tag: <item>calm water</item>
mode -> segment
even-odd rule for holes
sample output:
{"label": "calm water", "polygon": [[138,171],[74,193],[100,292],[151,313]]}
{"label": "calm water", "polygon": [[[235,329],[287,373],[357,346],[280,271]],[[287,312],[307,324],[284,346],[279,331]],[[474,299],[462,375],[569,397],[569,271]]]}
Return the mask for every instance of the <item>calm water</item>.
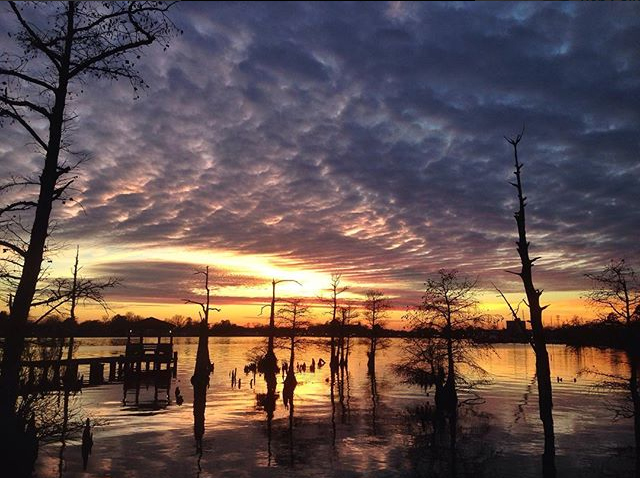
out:
{"label": "calm water", "polygon": [[[406,386],[399,381],[391,369],[402,352],[402,342],[396,339],[378,358],[375,385],[367,375],[365,345],[354,345],[343,387],[331,387],[329,366],[296,375],[299,383],[295,391],[293,418],[279,397],[270,428],[264,410],[257,405],[256,394],[267,391],[263,378],[258,376],[254,388],[242,370],[250,350],[264,341],[258,338],[210,338],[210,351],[215,367],[207,397],[206,428],[202,458],[196,455],[193,433],[191,378],[197,345],[196,339],[177,339],[175,347],[179,354],[179,371],[173,387],[179,386],[185,399],[183,406],[173,403],[165,408],[123,406],[121,384],[87,388],[76,398],[83,414],[101,423],[94,430],[94,445],[87,472],[83,472],[79,441],[68,441],[61,461],[59,443],[42,446],[37,465],[37,477],[192,477],[333,476],[337,477],[366,476],[392,477],[399,476],[541,476],[542,429],[537,413],[537,387],[533,373],[535,362],[529,345],[496,345],[495,352],[479,359],[488,381],[476,390],[485,403],[461,409],[457,428],[456,465],[452,468],[447,440],[435,435],[414,411],[434,399],[418,388]],[[625,375],[626,366],[619,352],[589,348],[577,351],[561,346],[550,346],[552,375],[562,377],[562,383],[553,382],[558,476],[631,476],[633,469],[633,423],[629,420],[613,421],[612,404],[620,396],[595,389],[597,377],[579,372],[588,369]],[[81,339],[76,357],[118,355],[124,352],[124,339]],[[295,357],[301,363],[329,355],[320,344],[310,344]],[[231,388],[230,371],[237,367],[242,388]],[[153,389],[141,391],[141,401],[153,400]],[[282,350],[277,356],[282,360],[289,354]]]}

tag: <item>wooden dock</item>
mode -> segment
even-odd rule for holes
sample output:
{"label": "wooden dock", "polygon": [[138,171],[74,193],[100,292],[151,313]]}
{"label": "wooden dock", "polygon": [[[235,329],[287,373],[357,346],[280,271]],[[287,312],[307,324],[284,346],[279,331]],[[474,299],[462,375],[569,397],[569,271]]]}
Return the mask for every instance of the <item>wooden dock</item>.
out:
{"label": "wooden dock", "polygon": [[[127,404],[127,397],[130,392],[135,392],[135,404],[139,402],[141,388],[154,387],[154,402],[158,401],[160,392],[166,392],[166,402],[170,403],[170,391],[172,379],[177,376],[178,353],[173,350],[173,337],[170,332],[164,335],[158,331],[156,326],[155,334],[158,341],[153,342],[146,341],[142,329],[137,338],[132,338],[132,330],[128,337],[124,354],[101,357],[91,357],[22,361],[24,377],[20,385],[20,394],[24,396],[36,393],[43,393],[60,391],[75,392],[86,386],[121,383],[123,387],[123,404]],[[168,335],[168,341],[162,341]]]}

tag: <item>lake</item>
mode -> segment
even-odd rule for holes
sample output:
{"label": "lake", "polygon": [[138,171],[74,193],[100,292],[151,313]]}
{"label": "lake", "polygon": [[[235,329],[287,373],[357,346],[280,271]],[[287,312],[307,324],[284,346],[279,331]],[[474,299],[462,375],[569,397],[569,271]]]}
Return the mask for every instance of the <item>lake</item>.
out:
{"label": "lake", "polygon": [[[95,422],[93,450],[87,472],[83,472],[79,436],[67,442],[62,454],[59,442],[41,446],[36,469],[37,477],[247,477],[355,477],[444,476],[541,477],[542,429],[538,414],[535,359],[530,346],[522,344],[498,344],[491,353],[477,358],[487,375],[474,377],[484,381],[474,389],[481,403],[461,406],[455,434],[455,452],[450,448],[452,429],[442,435],[425,417],[434,396],[401,382],[392,369],[402,353],[402,339],[391,339],[391,346],[378,354],[375,382],[367,374],[366,345],[353,344],[348,372],[332,383],[328,364],[310,373],[311,358],[328,360],[327,346],[314,339],[296,355],[296,361],[307,365],[307,373],[299,373],[292,406],[286,409],[281,400],[282,376],[278,376],[278,401],[271,421],[256,398],[267,390],[264,379],[258,374],[254,387],[243,369],[251,350],[265,342],[263,338],[209,338],[209,349],[215,366],[207,396],[206,423],[202,456],[197,456],[193,432],[192,389],[190,383],[197,346],[196,338],[176,338],[174,348],[179,354],[178,374],[172,385],[180,387],[185,403],[177,406],[171,389],[171,403],[163,409],[151,406],[153,390],[141,390],[140,406],[122,405],[122,384],[87,387],[74,400],[80,417],[89,417]],[[625,375],[628,369],[622,352],[590,348],[574,349],[559,345],[549,346],[553,384],[558,477],[632,476],[634,467],[633,422],[629,419],[614,420],[616,404],[623,394],[598,388],[599,377],[586,371]],[[76,357],[92,357],[123,354],[125,339],[80,339]],[[237,368],[241,385],[232,387],[230,372]],[[279,360],[289,357],[285,350],[277,352]]]}

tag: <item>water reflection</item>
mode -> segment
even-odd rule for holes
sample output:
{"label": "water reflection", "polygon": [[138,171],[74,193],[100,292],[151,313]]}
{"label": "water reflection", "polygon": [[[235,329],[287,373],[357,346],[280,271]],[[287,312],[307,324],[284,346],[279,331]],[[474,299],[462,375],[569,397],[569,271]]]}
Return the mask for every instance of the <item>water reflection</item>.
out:
{"label": "water reflection", "polygon": [[496,450],[491,443],[487,443],[484,438],[490,431],[491,415],[477,410],[476,406],[461,405],[457,412],[449,416],[427,403],[408,409],[407,420],[412,438],[407,454],[410,462],[411,475],[416,476],[445,477],[493,475]]}
{"label": "water reflection", "polygon": [[[208,344],[208,327],[206,321],[202,321],[195,366],[193,375],[191,378],[191,383],[193,387],[193,412],[194,434],[196,445],[196,452],[200,457],[202,454],[202,442],[205,430],[205,416],[207,392],[209,385],[210,375],[213,370],[213,366],[210,359]],[[200,468],[199,461],[197,466]]]}
{"label": "water reflection", "polygon": [[[354,343],[348,366],[332,373],[329,366],[295,373],[296,385],[291,392],[284,390],[285,380],[255,374],[250,366],[241,378],[241,365],[246,363],[246,351],[263,342],[260,338],[211,339],[207,342],[219,372],[210,376],[211,387],[205,389],[204,400],[196,407],[195,388],[186,386],[196,365],[200,345],[194,339],[175,343],[181,359],[177,378],[172,387],[179,387],[185,404],[179,407],[175,401],[152,416],[132,415],[120,407],[120,388],[108,385],[85,389],[80,399],[87,415],[110,423],[94,430],[95,442],[88,469],[95,476],[126,476],[134,469],[138,477],[185,476],[184,461],[192,459],[192,476],[213,476],[256,477],[289,474],[296,476],[474,476],[509,477],[516,468],[520,476],[538,478],[543,475],[539,452],[542,444],[537,413],[537,399],[530,352],[523,346],[497,346],[496,354],[482,358],[482,366],[494,380],[477,388],[485,403],[460,411],[454,420],[439,420],[426,406],[434,399],[418,389],[400,384],[392,369],[400,346],[396,340],[388,350],[378,352],[375,376],[367,374],[366,345]],[[625,373],[625,359],[615,352],[584,348],[579,355],[562,347],[550,347],[552,373],[565,379],[554,387],[559,476],[580,476],[584,468],[601,470],[609,476],[631,476],[635,462],[633,421],[612,422],[604,400],[619,392],[593,391],[596,378],[575,375],[588,363],[605,372]],[[67,442],[62,465],[59,440],[54,448],[42,447],[38,461],[38,478],[78,476],[82,469],[79,435]],[[81,343],[77,356],[105,356],[122,348],[95,341],[90,348]],[[328,353],[323,347],[311,343],[304,351],[296,353],[296,362],[309,364]],[[194,458],[193,441],[196,436],[196,409],[201,410],[201,428],[199,451]],[[242,386],[229,387],[230,372],[238,368]],[[134,441],[138,454],[129,452]],[[291,470],[278,472],[280,466]],[[204,433],[210,440],[202,441]]]}
{"label": "water reflection", "polygon": [[375,370],[369,369],[370,392],[371,408],[371,412],[372,434],[375,435],[377,434],[377,411],[379,400]]}

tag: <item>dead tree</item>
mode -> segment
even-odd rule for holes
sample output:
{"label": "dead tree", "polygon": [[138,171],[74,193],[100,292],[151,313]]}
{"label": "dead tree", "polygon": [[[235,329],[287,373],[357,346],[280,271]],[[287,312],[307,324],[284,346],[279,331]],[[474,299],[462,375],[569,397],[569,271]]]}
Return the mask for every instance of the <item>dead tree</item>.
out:
{"label": "dead tree", "polygon": [[18,283],[11,308],[9,333],[5,340],[0,379],[0,415],[3,427],[17,425],[14,414],[18,394],[19,364],[24,345],[25,330],[37,285],[50,228],[50,219],[55,201],[69,199],[68,193],[74,181],[73,171],[77,163],[67,160],[69,149],[68,124],[73,118],[67,110],[69,101],[82,92],[83,83],[90,77],[129,80],[135,89],[145,86],[132,58],[144,47],[158,41],[166,42],[176,29],[165,14],[174,3],[154,2],[68,2],[52,4],[36,4],[10,2],[9,6],[18,27],[12,36],[22,54],[0,54],[0,75],[2,82],[0,97],[0,119],[21,129],[42,155],[43,168],[33,178],[13,179],[4,189],[21,188],[34,189],[34,195],[23,193],[0,209],[0,222],[7,226],[6,218],[29,210],[32,226],[23,228],[27,236],[14,241],[2,236],[2,246],[20,261]]}
{"label": "dead tree", "polygon": [[32,303],[32,307],[41,307],[45,309],[33,323],[37,323],[55,312],[60,312],[68,307],[68,317],[71,326],[77,324],[76,310],[78,306],[92,303],[99,304],[107,313],[110,309],[104,297],[104,290],[116,287],[121,284],[119,279],[111,277],[101,280],[83,277],[79,274],[82,268],[79,264],[79,245],[77,249],[71,278],[54,278],[50,280],[45,280],[45,285],[40,293],[41,299]]}
{"label": "dead tree", "polygon": [[306,328],[310,324],[305,319],[309,308],[302,301],[302,299],[292,299],[285,301],[285,304],[278,311],[279,324],[289,330],[289,334],[288,338],[289,358],[288,368],[284,383],[283,394],[283,400],[286,407],[292,401],[293,392],[297,384],[297,380],[295,376],[295,352],[302,346],[302,337],[299,335],[300,329]]}
{"label": "dead tree", "polygon": [[276,355],[274,349],[275,325],[275,306],[277,301],[276,294],[276,285],[285,282],[293,282],[299,285],[301,285],[299,281],[288,279],[276,280],[272,278],[272,297],[270,305],[269,335],[268,340],[268,348],[264,357],[259,361],[258,365],[259,371],[265,374],[265,378],[268,382],[272,380],[275,381],[275,377],[278,368]]}
{"label": "dead tree", "polygon": [[615,408],[616,414],[629,418],[633,416],[636,447],[636,474],[640,476],[640,393],[638,377],[638,370],[640,366],[640,351],[638,345],[640,341],[640,279],[633,268],[626,264],[624,260],[613,261],[600,272],[586,275],[593,283],[592,290],[586,294],[587,300],[595,306],[604,310],[608,322],[615,321],[624,328],[624,349],[628,360],[629,372],[629,377],[607,375],[607,388],[619,389],[628,391],[628,401]]}
{"label": "dead tree", "polygon": [[[81,267],[79,265],[79,246],[77,246],[75,259],[71,279],[61,278],[53,279],[47,291],[49,296],[42,301],[33,305],[45,305],[47,309],[41,316],[32,323],[36,323],[48,317],[50,313],[57,311],[68,305],[69,309],[69,318],[66,324],[69,337],[67,360],[71,362],[74,346],[73,327],[77,324],[76,309],[79,304],[95,303],[101,306],[107,313],[110,309],[102,293],[107,289],[118,286],[121,282],[116,278],[108,278],[104,280],[97,280],[80,276]],[[74,381],[76,377],[67,376],[65,380]],[[66,371],[70,372],[71,368],[69,366]]]}
{"label": "dead tree", "polygon": [[542,317],[543,311],[548,306],[541,306],[539,301],[543,291],[535,287],[532,276],[532,267],[539,257],[529,258],[529,243],[526,236],[526,227],[525,216],[526,198],[523,193],[521,175],[522,165],[518,158],[518,146],[524,134],[524,130],[514,138],[504,138],[513,146],[516,182],[510,183],[516,188],[519,208],[514,214],[518,231],[517,249],[522,267],[520,272],[512,272],[521,278],[527,299],[526,303],[529,308],[532,331],[532,345],[536,359],[536,372],[538,385],[539,403],[539,413],[543,426],[545,443],[544,448],[544,464],[546,470],[554,470],[553,461],[555,454],[555,442],[553,418],[552,411],[553,407],[550,368]]}
{"label": "dead tree", "polygon": [[[342,327],[337,318],[338,304],[338,296],[349,288],[345,286],[340,286],[341,278],[341,274],[337,273],[333,273],[331,276],[330,286],[332,307],[331,333],[330,348],[330,369],[336,371],[340,362],[341,351],[344,346],[344,332],[342,331]],[[336,337],[336,331],[340,337]]]}
{"label": "dead tree", "polygon": [[367,364],[369,375],[375,375],[375,361],[377,350],[386,347],[386,341],[379,335],[387,315],[387,311],[390,307],[390,301],[384,295],[383,291],[373,290],[368,290],[366,294],[364,305],[364,311],[363,315],[365,322],[370,327],[369,348],[367,355],[368,360]]}
{"label": "dead tree", "polygon": [[339,366],[343,368],[347,368],[350,351],[350,342],[351,336],[348,329],[353,319],[357,317],[358,314],[350,303],[349,305],[340,307],[340,330],[338,340]]}
{"label": "dead tree", "polygon": [[198,305],[201,310],[199,310],[200,321],[198,346],[194,371],[191,381],[194,391],[194,403],[193,407],[194,423],[194,435],[196,443],[196,448],[198,453],[202,453],[202,441],[204,432],[206,401],[206,392],[209,385],[210,375],[213,369],[210,358],[208,346],[209,330],[209,312],[214,311],[219,311],[222,309],[211,306],[211,289],[209,283],[209,266],[206,266],[204,270],[195,271],[195,275],[199,275],[204,276],[205,302],[201,302],[188,299],[184,299],[185,303]]}

